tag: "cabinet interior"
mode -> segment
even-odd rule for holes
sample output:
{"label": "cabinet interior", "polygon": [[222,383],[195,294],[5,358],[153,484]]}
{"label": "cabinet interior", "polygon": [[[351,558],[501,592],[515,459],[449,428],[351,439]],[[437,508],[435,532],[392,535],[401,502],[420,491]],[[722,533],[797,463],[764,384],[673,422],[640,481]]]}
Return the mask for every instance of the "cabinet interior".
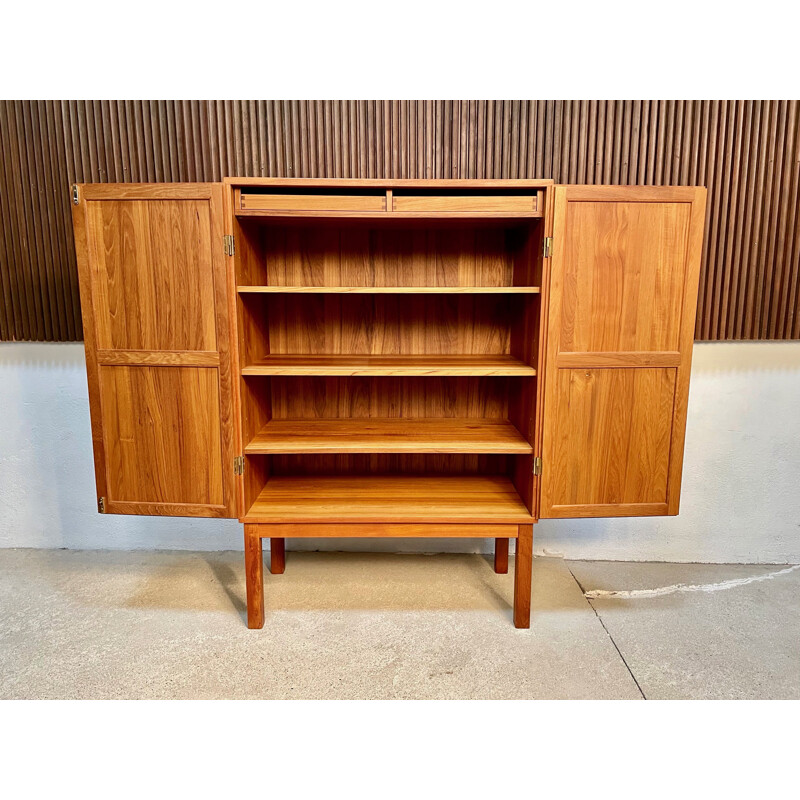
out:
{"label": "cabinet interior", "polygon": [[[394,509],[381,518],[411,519],[426,487],[435,494],[426,507],[426,519],[454,518],[446,497],[470,490],[460,503],[492,497],[494,516],[532,514],[532,460],[539,336],[542,224],[538,218],[421,219],[238,217],[235,231],[238,338],[245,474],[244,513],[249,520],[279,520],[269,511],[288,505],[308,504],[309,520],[329,492],[339,505],[324,518],[348,520],[347,504],[358,503],[352,515],[370,513],[364,496],[380,490]],[[412,478],[415,489],[404,502],[402,494]]]}

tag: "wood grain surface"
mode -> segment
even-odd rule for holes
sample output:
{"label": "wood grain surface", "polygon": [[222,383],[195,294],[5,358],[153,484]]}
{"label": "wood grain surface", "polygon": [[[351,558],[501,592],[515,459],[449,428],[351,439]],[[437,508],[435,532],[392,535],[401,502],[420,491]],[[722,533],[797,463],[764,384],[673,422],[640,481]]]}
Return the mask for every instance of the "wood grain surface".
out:
{"label": "wood grain surface", "polygon": [[84,317],[85,347],[95,459],[97,492],[107,513],[213,516],[234,516],[233,451],[234,429],[226,274],[219,245],[222,234],[222,190],[218,185],[109,185],[81,187],[73,213]]}
{"label": "wood grain surface", "polygon": [[521,454],[532,452],[532,447],[509,421],[501,420],[436,418],[420,419],[399,419],[371,418],[363,419],[270,420],[248,444],[244,451],[249,454],[288,453],[498,453]]}
{"label": "wood grain surface", "polygon": [[242,368],[242,374],[246,376],[271,375],[302,376],[421,376],[425,375],[436,376],[507,376],[530,377],[537,375],[534,368],[509,355],[378,355],[370,356],[313,354],[289,355],[278,354],[266,356],[259,361]]}
{"label": "wood grain surface", "polygon": [[465,224],[431,224],[419,226],[362,224],[343,225],[288,225],[252,226],[244,231],[259,257],[243,275],[253,283],[274,286],[295,286],[410,287],[421,286],[442,287],[475,286],[498,287],[513,285],[513,255],[524,245],[526,226],[481,227]]}
{"label": "wood grain surface", "polygon": [[102,421],[106,451],[106,471],[109,502],[117,501],[225,506],[220,428],[218,373],[216,368],[113,366],[100,369]]}
{"label": "wood grain surface", "polygon": [[453,522],[497,524],[530,522],[531,516],[509,479],[501,476],[468,476],[448,477],[426,476],[372,476],[312,477],[272,477],[246,515],[245,522],[281,523],[296,522],[356,523],[383,522]]}
{"label": "wood grain surface", "polygon": [[547,296],[549,309],[546,351],[540,517],[634,516],[678,513],[686,408],[706,190],[683,187],[559,187],[555,190],[554,247]]}

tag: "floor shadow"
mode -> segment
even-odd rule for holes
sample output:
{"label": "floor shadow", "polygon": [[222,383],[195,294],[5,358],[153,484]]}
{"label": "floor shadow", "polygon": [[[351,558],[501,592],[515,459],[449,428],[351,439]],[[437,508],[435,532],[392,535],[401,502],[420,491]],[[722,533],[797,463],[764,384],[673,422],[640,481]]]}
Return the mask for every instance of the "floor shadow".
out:
{"label": "floor shadow", "polygon": [[470,569],[485,591],[495,599],[497,608],[505,611],[510,614],[513,608],[513,573],[511,587],[506,586],[504,593],[499,592],[495,584],[498,578],[505,578],[512,573],[513,560],[510,565],[509,572],[498,575],[494,568],[494,555],[480,554],[479,559],[470,563]]}
{"label": "floor shadow", "polygon": [[231,565],[214,559],[208,556],[202,556],[203,559],[222,588],[234,608],[241,618],[245,621],[247,617],[246,598],[242,596],[240,591],[241,581],[237,573]]}
{"label": "floor shadow", "polygon": [[480,556],[490,567],[494,571],[494,553],[481,553]]}

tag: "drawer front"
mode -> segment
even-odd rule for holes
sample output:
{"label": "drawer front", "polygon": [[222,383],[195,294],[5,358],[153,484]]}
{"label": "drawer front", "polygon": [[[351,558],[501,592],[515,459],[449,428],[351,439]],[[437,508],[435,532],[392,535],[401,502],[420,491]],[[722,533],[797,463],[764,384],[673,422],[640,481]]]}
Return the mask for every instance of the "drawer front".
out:
{"label": "drawer front", "polygon": [[337,195],[315,194],[254,194],[242,193],[240,205],[242,210],[277,211],[371,211],[379,212],[386,211],[386,195]]}
{"label": "drawer front", "polygon": [[395,195],[393,199],[393,211],[400,212],[506,212],[534,214],[537,210],[537,199],[535,195],[515,196],[470,196],[466,195],[416,196]]}

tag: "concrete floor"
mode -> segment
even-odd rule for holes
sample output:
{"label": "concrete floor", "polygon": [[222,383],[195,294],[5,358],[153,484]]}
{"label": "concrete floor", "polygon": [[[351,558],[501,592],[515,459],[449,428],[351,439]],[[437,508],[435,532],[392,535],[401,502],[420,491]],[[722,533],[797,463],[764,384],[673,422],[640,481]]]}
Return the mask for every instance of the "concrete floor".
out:
{"label": "concrete floor", "polygon": [[[263,631],[249,631],[244,624],[244,583],[241,553],[0,550],[0,698],[709,698],[800,698],[800,570],[763,566],[573,562],[541,557],[534,562],[532,628],[521,632],[510,622],[513,575],[495,576],[488,558],[472,555],[419,555],[289,553],[284,576],[266,575],[267,617]],[[675,591],[659,596],[586,598],[583,591],[651,589],[676,584],[714,584],[732,580],[734,584],[715,591]]]}

